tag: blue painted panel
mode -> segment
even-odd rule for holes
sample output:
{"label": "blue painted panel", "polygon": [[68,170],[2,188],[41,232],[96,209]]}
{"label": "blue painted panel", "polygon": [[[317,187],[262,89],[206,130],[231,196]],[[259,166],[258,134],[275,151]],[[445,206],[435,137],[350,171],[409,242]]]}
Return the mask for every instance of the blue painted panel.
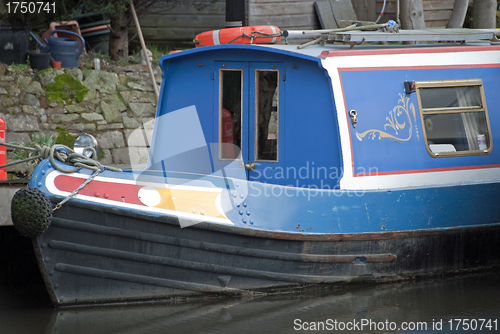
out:
{"label": "blue painted panel", "polygon": [[[466,69],[429,69],[417,70],[341,71],[341,75],[347,110],[356,109],[358,121],[356,129],[351,129],[352,144],[355,173],[371,171],[383,172],[404,171],[420,169],[447,168],[461,166],[475,166],[500,163],[500,151],[493,149],[492,154],[464,157],[433,158],[426,151],[416,93],[406,95],[404,91],[404,81],[426,81],[482,78],[483,81],[493,140],[500,141],[498,124],[500,124],[498,109],[500,104],[500,99],[494,79],[500,77],[500,68],[470,68]],[[378,131],[382,131],[391,136],[384,139]],[[390,124],[400,123],[399,128]],[[415,118],[413,114],[413,107],[415,111]]]}
{"label": "blue painted panel", "polygon": [[335,188],[342,173],[341,166],[340,143],[335,109],[330,79],[324,70],[312,62],[301,61],[292,63],[287,72],[285,104],[286,119],[285,124],[286,135],[285,140],[286,160],[284,174],[285,184],[298,187],[331,189]]}
{"label": "blue painted panel", "polygon": [[[208,145],[212,140],[213,135],[212,130],[212,126],[213,118],[211,113],[213,104],[212,83],[212,70],[211,66],[203,66],[204,63],[198,54],[182,61],[178,61],[172,64],[165,62],[163,63],[162,72],[163,77],[161,91],[161,95],[157,111],[157,117],[181,110],[193,106],[197,113],[198,122],[192,127],[185,127],[182,131],[187,134],[195,128],[201,125],[202,133],[196,135],[204,137],[206,147],[203,151],[209,150]],[[207,163],[211,166],[210,156],[207,156],[208,161],[200,164],[198,154],[194,151],[190,153],[188,152],[169,158],[166,168],[171,171],[187,171],[204,174],[213,172],[213,166],[207,171]],[[151,154],[162,155],[158,151],[165,150],[165,145],[179,146],[180,147],[185,146],[185,140],[180,135],[177,141],[173,137],[168,143],[159,141],[152,143],[151,151],[156,153]],[[152,168],[162,168],[155,160],[156,164]],[[184,169],[185,166],[189,166],[189,169]],[[165,131],[163,128],[158,131]]]}
{"label": "blue painted panel", "polygon": [[[249,228],[274,231],[309,233],[356,233],[442,229],[500,223],[500,217],[497,208],[497,196],[500,190],[500,184],[483,184],[464,186],[439,187],[424,189],[411,189],[394,191],[350,192],[334,190],[330,191],[322,191],[256,183],[252,183],[248,186],[249,191],[245,201],[245,210],[243,214],[236,209],[226,215],[233,221],[243,227],[250,224]],[[247,223],[242,223],[244,218]]]}
{"label": "blue painted panel", "polygon": [[[191,50],[163,57],[161,63],[164,73],[164,81],[162,85],[162,95],[158,111],[160,115],[193,105],[196,107],[207,144],[218,143],[217,122],[215,109],[218,99],[218,83],[212,70],[216,62],[243,62],[255,64],[267,62],[284,63],[286,78],[284,96],[280,97],[283,104],[280,113],[280,121],[284,127],[281,134],[280,151],[280,169],[273,172],[274,177],[264,182],[305,187],[332,189],[338,185],[338,181],[342,174],[338,129],[330,79],[317,58],[297,56],[293,54],[267,48],[242,46],[233,46],[208,47],[201,50]],[[216,165],[217,152],[212,152],[212,160]]]}

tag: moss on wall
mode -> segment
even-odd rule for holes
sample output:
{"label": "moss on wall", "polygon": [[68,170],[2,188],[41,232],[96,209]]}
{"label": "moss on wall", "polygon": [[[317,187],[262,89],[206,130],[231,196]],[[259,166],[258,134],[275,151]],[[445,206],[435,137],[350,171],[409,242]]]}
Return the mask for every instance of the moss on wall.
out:
{"label": "moss on wall", "polygon": [[84,86],[78,81],[68,74],[60,74],[54,78],[55,83],[44,86],[46,92],[47,100],[51,102],[63,103],[67,103],[73,100],[81,102],[89,89]]}
{"label": "moss on wall", "polygon": [[56,139],[56,144],[61,144],[69,147],[72,148],[75,140],[76,136],[71,135],[66,129],[61,127],[57,127],[56,130],[59,134]]}

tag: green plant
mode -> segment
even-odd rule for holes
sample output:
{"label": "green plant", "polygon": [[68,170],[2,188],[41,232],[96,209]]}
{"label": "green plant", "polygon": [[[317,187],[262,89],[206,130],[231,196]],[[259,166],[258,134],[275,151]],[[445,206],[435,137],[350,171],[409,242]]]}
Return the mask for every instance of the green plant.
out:
{"label": "green plant", "polygon": [[171,50],[169,47],[162,48],[156,45],[149,45],[148,48],[152,53],[153,59],[155,59],[159,58],[164,55],[168,54]]}
{"label": "green plant", "polygon": [[14,63],[8,66],[9,70],[14,71],[24,71],[30,68],[27,64],[14,64]]}
{"label": "green plant", "polygon": [[[51,146],[56,144],[56,138],[54,138],[50,132],[44,133],[31,133],[31,139],[32,141],[28,144],[20,143],[16,143],[17,145],[30,148],[35,148],[37,145],[42,147],[45,146]],[[37,155],[39,153],[32,151],[20,149],[15,149],[12,153],[13,158],[17,160],[22,160],[30,158]],[[32,164],[36,164],[41,160],[37,159],[30,162]]]}
{"label": "green plant", "polygon": [[127,60],[123,59],[118,59],[117,62],[119,65],[124,66],[128,65],[129,63]]}
{"label": "green plant", "polygon": [[101,51],[95,52],[97,51],[92,51],[89,53],[88,54],[91,59],[97,58],[101,58],[99,59],[107,61],[109,62],[111,60],[111,56],[110,58],[109,54],[102,54]]}

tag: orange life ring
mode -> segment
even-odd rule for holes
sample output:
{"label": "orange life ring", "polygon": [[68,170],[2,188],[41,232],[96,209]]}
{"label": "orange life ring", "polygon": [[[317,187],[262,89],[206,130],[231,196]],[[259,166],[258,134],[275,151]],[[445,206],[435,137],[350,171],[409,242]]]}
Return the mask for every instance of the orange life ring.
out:
{"label": "orange life ring", "polygon": [[204,32],[197,35],[194,41],[197,47],[212,45],[225,44],[275,44],[281,41],[281,32],[278,27],[270,25],[261,25],[257,26],[249,26],[228,28]]}

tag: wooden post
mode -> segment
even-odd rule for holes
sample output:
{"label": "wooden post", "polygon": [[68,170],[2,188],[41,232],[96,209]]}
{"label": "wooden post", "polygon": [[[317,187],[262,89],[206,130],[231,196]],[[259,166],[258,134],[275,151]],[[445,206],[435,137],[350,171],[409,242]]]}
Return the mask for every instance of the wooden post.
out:
{"label": "wooden post", "polygon": [[246,4],[246,0],[226,0],[226,27],[244,26],[247,24],[246,15],[246,10],[245,8]]}
{"label": "wooden post", "polygon": [[469,0],[455,0],[454,3],[452,13],[446,26],[446,28],[462,28],[466,15],[469,3]]}
{"label": "wooden post", "polygon": [[472,17],[472,28],[476,29],[489,28],[496,28],[496,16],[497,0],[474,0],[473,4]]}
{"label": "wooden post", "polygon": [[400,13],[401,25],[402,29],[409,30],[414,30],[425,29],[424,13],[423,8],[422,0],[402,0],[400,6]]}
{"label": "wooden post", "polygon": [[133,2],[132,0],[131,2],[131,10],[137,30],[137,31],[146,62],[151,79],[157,103],[158,103],[159,95],[158,89],[150,61],[146,50],[147,50],[138,19]]}

